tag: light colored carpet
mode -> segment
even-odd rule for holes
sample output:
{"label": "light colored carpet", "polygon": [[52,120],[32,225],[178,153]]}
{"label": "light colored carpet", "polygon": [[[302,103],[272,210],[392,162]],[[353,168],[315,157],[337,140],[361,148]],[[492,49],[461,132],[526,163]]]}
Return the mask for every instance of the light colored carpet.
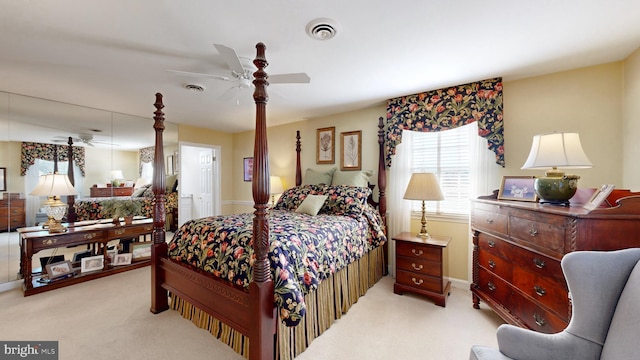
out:
{"label": "light colored carpet", "polygon": [[[60,360],[102,359],[191,359],[239,360],[244,359],[204,331],[196,327],[173,311],[167,311],[157,315],[150,314],[150,267],[139,269],[27,297],[22,297],[22,291],[17,289],[0,293],[0,340],[59,340]],[[409,294],[401,296],[393,294],[393,277],[384,277],[341,319],[299,356],[298,360],[323,359],[467,359],[472,344],[496,346],[495,331],[502,321],[484,305],[481,310],[473,310],[470,291],[453,288],[445,309],[435,305],[429,300]]]}

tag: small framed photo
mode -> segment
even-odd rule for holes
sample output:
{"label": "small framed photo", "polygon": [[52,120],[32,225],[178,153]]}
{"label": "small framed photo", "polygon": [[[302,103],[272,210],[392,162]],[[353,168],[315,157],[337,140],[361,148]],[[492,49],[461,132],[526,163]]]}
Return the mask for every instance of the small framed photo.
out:
{"label": "small framed photo", "polygon": [[151,248],[152,242],[151,241],[147,242],[132,242],[130,245],[130,249],[132,256],[133,261],[139,260],[143,260],[147,259],[151,257]]}
{"label": "small framed photo", "polygon": [[91,272],[93,271],[102,270],[104,266],[104,255],[97,255],[99,256],[94,256],[82,258],[81,261],[81,273]]}
{"label": "small framed photo", "polygon": [[107,257],[108,257],[110,262],[113,263],[114,260],[116,255],[118,254],[118,250],[116,249],[109,249],[111,250],[107,250]]}
{"label": "small framed photo", "polygon": [[501,185],[498,194],[498,199],[505,200],[527,201],[532,202],[537,202],[538,200],[534,190],[534,186],[535,176],[503,176]]}
{"label": "small framed photo", "polygon": [[361,131],[353,131],[349,132],[342,132],[341,135],[341,170],[361,170]]}
{"label": "small framed photo", "polygon": [[70,261],[64,261],[46,265],[46,272],[50,280],[74,274],[74,269]]}
{"label": "small framed photo", "polygon": [[248,182],[252,181],[253,175],[253,157],[247,157],[243,159],[243,166],[244,182]]}
{"label": "small framed photo", "polygon": [[604,184],[599,188],[595,191],[587,203],[583,207],[588,210],[593,210],[601,205],[606,199],[613,190],[615,186],[612,184]]}
{"label": "small framed photo", "polygon": [[317,140],[316,163],[319,164],[335,164],[335,127],[328,127],[324,128],[317,129]]}
{"label": "small framed photo", "polygon": [[0,167],[0,192],[3,192],[7,191],[6,179],[7,177],[6,172],[6,168],[4,167]]}
{"label": "small framed photo", "polygon": [[116,266],[123,265],[130,265],[132,262],[132,253],[122,253],[124,254],[119,254],[115,255],[112,265]]}

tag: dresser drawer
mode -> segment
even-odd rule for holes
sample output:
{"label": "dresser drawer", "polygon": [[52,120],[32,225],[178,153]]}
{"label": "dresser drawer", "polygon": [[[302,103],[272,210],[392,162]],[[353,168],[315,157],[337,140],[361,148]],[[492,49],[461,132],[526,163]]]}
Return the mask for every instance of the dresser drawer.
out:
{"label": "dresser drawer", "polygon": [[568,323],[556,315],[525,296],[517,292],[514,292],[509,309],[517,316],[530,328],[535,331],[545,333],[556,333],[565,329]]}
{"label": "dresser drawer", "polygon": [[438,262],[442,262],[442,252],[440,248],[416,243],[408,242],[396,241],[396,251],[397,255],[413,259],[418,259]]}
{"label": "dresser drawer", "polygon": [[500,207],[496,206],[481,204],[476,204],[476,208],[474,208],[472,215],[472,226],[482,231],[499,234],[507,234],[507,227],[508,219],[507,215],[500,212]]}
{"label": "dresser drawer", "polygon": [[478,239],[478,245],[480,249],[486,252],[495,256],[501,257],[503,259],[508,260],[511,258],[511,254],[515,246],[507,242],[489,235],[480,232]]}
{"label": "dresser drawer", "polygon": [[423,290],[439,293],[443,293],[443,279],[439,277],[433,277],[428,275],[402,270],[397,270],[396,277],[396,281],[401,284]]}
{"label": "dresser drawer", "polygon": [[536,274],[536,276],[547,278],[550,281],[566,286],[563,272],[561,266],[560,260],[543,255],[539,253],[515,246],[513,246],[510,253],[509,258],[514,264],[532,273]]}
{"label": "dresser drawer", "polygon": [[497,276],[489,271],[483,268],[479,268],[479,274],[478,272],[479,281],[478,285],[480,290],[484,293],[492,297],[498,302],[503,304],[507,304],[510,302],[510,298],[513,292],[511,287],[508,283],[501,279]]}
{"label": "dresser drawer", "polygon": [[478,256],[479,265],[500,277],[507,282],[511,282],[512,276],[513,265],[509,262],[483,249],[480,249]]}
{"label": "dresser drawer", "polygon": [[565,253],[564,245],[565,241],[565,232],[564,223],[561,218],[550,216],[544,216],[539,213],[535,220],[516,216],[509,216],[509,236],[511,240],[530,246],[544,252],[550,252],[561,255]]}
{"label": "dresser drawer", "polygon": [[570,315],[570,308],[568,296],[568,291],[565,283],[560,284],[554,281],[550,281],[548,278],[542,277],[518,267],[515,267],[513,271],[513,285],[522,292],[528,295],[536,301],[545,306],[555,313],[561,319],[568,322]]}
{"label": "dresser drawer", "polygon": [[416,258],[398,257],[397,259],[396,266],[398,270],[404,270],[417,273],[422,274],[439,277],[442,276],[441,263],[422,259],[420,258]]}

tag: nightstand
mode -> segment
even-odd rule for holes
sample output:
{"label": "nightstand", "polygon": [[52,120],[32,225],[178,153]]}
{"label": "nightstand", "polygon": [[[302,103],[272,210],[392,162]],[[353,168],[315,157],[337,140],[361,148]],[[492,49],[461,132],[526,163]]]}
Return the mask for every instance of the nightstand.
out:
{"label": "nightstand", "polygon": [[444,258],[443,254],[451,238],[433,235],[429,238],[420,238],[415,233],[403,232],[391,238],[396,242],[396,281],[394,285],[394,293],[399,294],[406,292],[412,292],[433,299],[436,305],[446,307],[446,299],[449,294],[451,282],[444,278],[443,267]]}

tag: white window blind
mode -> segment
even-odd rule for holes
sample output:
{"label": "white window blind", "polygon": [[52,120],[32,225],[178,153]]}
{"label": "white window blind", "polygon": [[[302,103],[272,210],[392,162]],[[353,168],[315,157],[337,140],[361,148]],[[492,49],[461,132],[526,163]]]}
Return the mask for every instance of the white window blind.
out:
{"label": "white window blind", "polygon": [[[475,143],[471,140],[471,136],[477,136],[477,126],[475,123],[454,129],[437,132],[413,132],[411,160],[411,172],[430,172],[437,175],[445,201],[425,201],[427,211],[445,215],[447,214],[464,215],[469,214],[469,200],[471,192],[471,174],[472,158],[475,152]],[[421,201],[415,201],[412,205],[412,211],[421,211]]]}

